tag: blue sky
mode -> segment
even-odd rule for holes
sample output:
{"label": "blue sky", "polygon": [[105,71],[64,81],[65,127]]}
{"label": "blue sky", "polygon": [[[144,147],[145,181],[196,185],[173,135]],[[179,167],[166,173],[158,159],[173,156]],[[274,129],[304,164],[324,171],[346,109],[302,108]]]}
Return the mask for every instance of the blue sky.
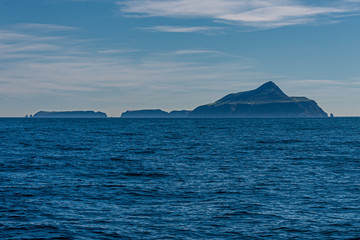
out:
{"label": "blue sky", "polygon": [[275,81],[289,96],[306,96],[315,100],[326,112],[341,116],[360,116],[360,0],[314,1],[275,0],[65,0],[0,0],[0,116],[22,116],[42,110],[101,110],[112,116],[120,116],[121,112],[132,109],[159,108],[166,110],[181,109],[192,109],[199,105],[212,102],[229,93],[253,89],[267,81]]}

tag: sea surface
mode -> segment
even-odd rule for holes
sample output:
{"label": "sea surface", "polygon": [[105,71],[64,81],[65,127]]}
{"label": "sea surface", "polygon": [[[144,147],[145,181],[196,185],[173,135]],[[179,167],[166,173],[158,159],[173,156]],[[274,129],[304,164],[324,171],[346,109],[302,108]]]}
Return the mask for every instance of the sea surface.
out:
{"label": "sea surface", "polygon": [[360,118],[329,118],[325,119],[110,119],[0,119],[0,239],[352,239],[360,237]]}

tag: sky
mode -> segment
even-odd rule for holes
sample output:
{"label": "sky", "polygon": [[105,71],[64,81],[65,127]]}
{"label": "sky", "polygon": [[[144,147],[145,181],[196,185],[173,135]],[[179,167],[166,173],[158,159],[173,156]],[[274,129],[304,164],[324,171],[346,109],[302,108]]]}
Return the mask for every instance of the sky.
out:
{"label": "sky", "polygon": [[0,117],[21,117],[41,111],[90,110],[107,112],[108,116],[119,117],[123,111],[137,109],[190,110],[200,105],[213,102],[227,94],[254,89],[267,81],[274,81],[288,96],[305,96],[315,100],[326,112],[341,116],[360,116],[360,0],[183,0],[0,0]]}

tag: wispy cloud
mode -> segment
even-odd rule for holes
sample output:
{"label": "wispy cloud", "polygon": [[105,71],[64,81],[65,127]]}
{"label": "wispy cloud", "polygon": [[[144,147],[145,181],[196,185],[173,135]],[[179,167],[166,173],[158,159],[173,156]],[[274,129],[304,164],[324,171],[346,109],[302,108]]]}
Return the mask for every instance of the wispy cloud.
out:
{"label": "wispy cloud", "polygon": [[[39,33],[38,31],[27,31],[33,29],[34,25],[37,30],[38,29],[58,29],[63,29],[60,31],[70,30],[74,30],[72,27],[55,25],[44,24],[44,27],[39,24],[28,24],[12,25],[5,29],[0,29],[0,63],[4,64],[8,64],[7,59],[18,59],[23,61],[29,58],[35,58],[47,57],[51,55],[66,54],[70,53],[63,47],[67,44],[74,44],[74,40],[66,39],[65,36],[54,33],[47,35],[47,31]],[[75,51],[71,52],[75,54]]]}
{"label": "wispy cloud", "polygon": [[188,49],[184,50],[179,50],[175,51],[175,54],[178,55],[186,55],[203,54],[223,54],[223,52],[219,51],[208,50],[194,49]]}
{"label": "wispy cloud", "polygon": [[9,44],[0,44],[0,52],[3,53],[16,53],[37,52],[45,52],[54,50],[58,50],[60,48],[57,46],[52,44],[40,43],[36,43],[30,44],[20,44],[12,45],[10,49],[9,46]]}
{"label": "wispy cloud", "polygon": [[259,28],[268,28],[302,24],[313,23],[324,17],[331,18],[339,14],[352,13],[355,9],[345,4],[347,2],[360,2],[355,0],[340,1],[329,3],[326,5],[307,4],[291,0],[205,0],[200,0],[196,1],[190,0],[169,0],[165,1],[161,0],[127,0],[118,3],[123,13],[131,15],[132,14],[141,15],[145,17],[161,17],[184,18],[207,18],[216,21],[222,21],[226,23]]}
{"label": "wispy cloud", "polygon": [[3,41],[23,40],[27,39],[32,36],[27,34],[16,32],[15,32],[7,30],[0,30],[0,40]]}
{"label": "wispy cloud", "polygon": [[98,50],[97,53],[102,54],[116,54],[131,53],[138,52],[141,50],[135,49],[125,48],[123,49],[110,49],[102,50]]}
{"label": "wispy cloud", "polygon": [[222,29],[222,28],[217,27],[197,26],[190,27],[178,26],[170,26],[165,25],[161,26],[157,26],[149,27],[137,28],[140,29],[157,32],[161,32],[180,33],[189,33],[200,32],[205,33],[203,32],[218,31]]}
{"label": "wispy cloud", "polygon": [[[107,49],[101,46],[97,49],[86,47],[81,40],[68,35],[39,33],[35,34],[26,34],[19,30],[1,30],[0,35],[0,97],[5,100],[0,103],[0,112],[11,107],[23,112],[26,104],[31,104],[24,113],[44,109],[86,109],[90,106],[106,111],[111,115],[118,116],[123,111],[129,109],[158,107],[169,110],[173,108],[191,108],[197,105],[214,100],[209,94],[197,94],[201,92],[216,92],[216,97],[220,97],[231,90],[255,82],[259,83],[268,80],[275,80],[273,75],[258,71],[246,60],[235,57],[230,57],[220,52],[209,49],[187,49],[158,54],[154,53],[144,52],[139,56],[135,57],[128,54],[133,49]],[[204,54],[212,54],[212,58],[217,58],[216,62],[204,60]],[[219,87],[219,78],[222,82]]]}
{"label": "wispy cloud", "polygon": [[71,26],[67,26],[51,24],[46,24],[28,23],[23,23],[21,24],[16,24],[12,26],[15,28],[21,30],[28,30],[35,31],[33,30],[44,31],[72,31],[79,30],[78,28]]}

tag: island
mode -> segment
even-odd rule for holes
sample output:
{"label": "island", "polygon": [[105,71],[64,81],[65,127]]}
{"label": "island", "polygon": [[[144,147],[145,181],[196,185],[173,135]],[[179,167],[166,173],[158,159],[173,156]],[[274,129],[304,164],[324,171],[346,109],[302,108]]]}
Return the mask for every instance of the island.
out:
{"label": "island", "polygon": [[254,90],[230,94],[213,103],[197,107],[190,113],[189,117],[204,118],[272,118],[323,118],[328,117],[328,114],[321,109],[314,100],[309,99],[305,97],[289,97],[274,83],[271,81],[266,83]]}
{"label": "island", "polygon": [[218,100],[213,103],[200,106],[191,111],[184,110],[182,111],[173,111],[169,113],[159,109],[151,110],[142,110],[128,111],[122,114],[121,118],[327,118],[328,114],[321,109],[315,101],[305,97],[290,97],[283,92],[274,82],[270,81],[253,90],[229,94]]}
{"label": "island", "polygon": [[86,111],[40,111],[35,114],[34,114],[33,118],[107,118],[107,114],[102,112]]}
{"label": "island", "polygon": [[122,112],[121,118],[188,118],[191,111],[185,110],[176,110],[169,112],[164,111],[159,109],[147,109],[143,110],[130,110],[123,113]]}
{"label": "island", "polygon": [[173,110],[175,111],[171,111],[169,114],[169,117],[172,118],[188,118],[190,114],[191,111],[185,110]]}
{"label": "island", "polygon": [[159,109],[149,109],[145,110],[130,110],[123,113],[122,112],[121,118],[167,118],[169,117],[169,113],[161,110]]}

